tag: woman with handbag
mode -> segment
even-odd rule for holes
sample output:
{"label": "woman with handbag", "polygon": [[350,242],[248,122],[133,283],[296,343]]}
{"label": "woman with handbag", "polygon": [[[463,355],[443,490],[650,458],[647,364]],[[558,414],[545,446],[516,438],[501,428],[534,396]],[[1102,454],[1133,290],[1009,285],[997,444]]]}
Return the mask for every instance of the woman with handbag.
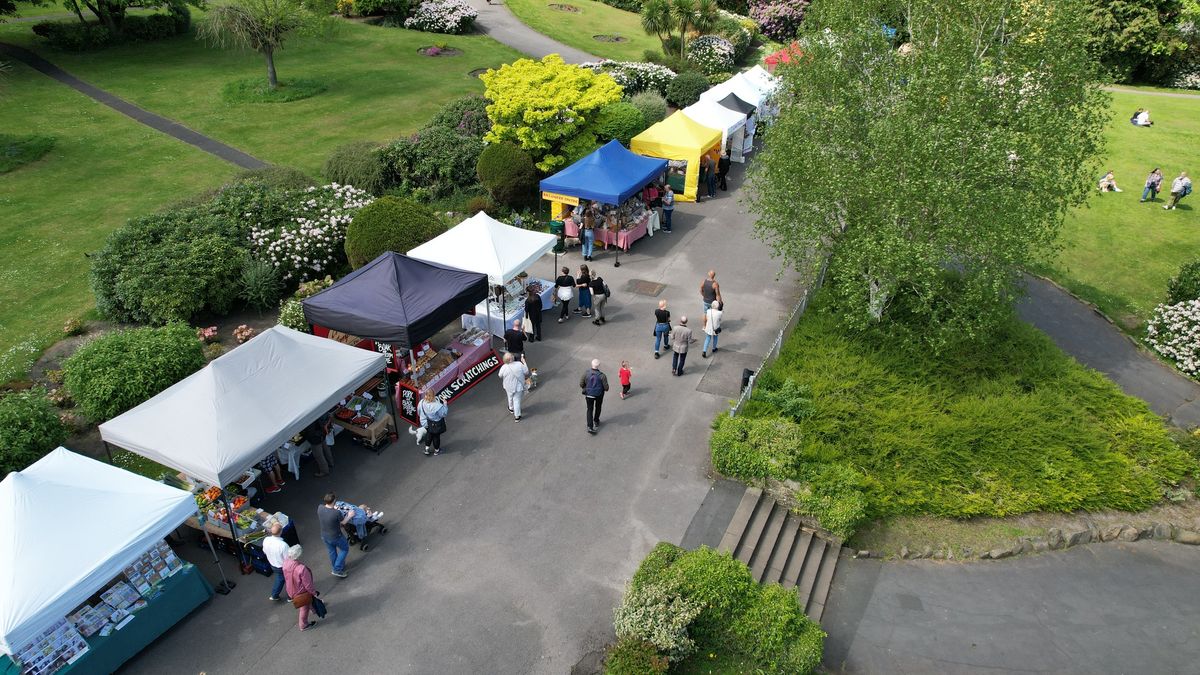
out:
{"label": "woman with handbag", "polygon": [[556,297],[561,308],[558,323],[562,323],[570,318],[570,302],[574,295],[574,290],[576,285],[576,281],[570,274],[569,267],[563,266],[561,270],[562,274],[556,278]]}
{"label": "woman with handbag", "polygon": [[325,604],[318,598],[319,592],[315,589],[311,569],[299,560],[304,552],[300,545],[294,545],[288,549],[283,568],[287,594],[291,598],[293,606],[297,608],[299,613],[299,630],[304,631],[314,626],[316,622],[309,622],[310,608],[319,618],[324,618],[326,614]]}
{"label": "woman with handbag", "polygon": [[705,335],[705,339],[702,351],[702,358],[707,358],[709,350],[710,342],[714,354],[718,349],[717,345],[720,331],[721,331],[722,307],[722,302],[719,300],[714,300],[710,306],[705,312],[703,320],[703,328]]}
{"label": "woman with handbag", "polygon": [[427,431],[424,437],[425,455],[440,455],[440,437],[446,430],[445,418],[448,413],[447,405],[437,399],[434,391],[428,390],[424,393],[423,400],[417,405],[421,426]]}

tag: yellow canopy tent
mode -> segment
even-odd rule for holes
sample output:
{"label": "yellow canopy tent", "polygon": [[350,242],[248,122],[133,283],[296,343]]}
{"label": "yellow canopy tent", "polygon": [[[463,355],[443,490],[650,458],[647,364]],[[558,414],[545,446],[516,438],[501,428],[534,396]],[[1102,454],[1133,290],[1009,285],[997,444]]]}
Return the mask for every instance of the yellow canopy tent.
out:
{"label": "yellow canopy tent", "polygon": [[681,112],[677,112],[666,119],[654,125],[631,140],[630,149],[640,155],[671,160],[670,176],[677,176],[676,162],[686,161],[682,187],[673,181],[673,186],[676,190],[676,199],[682,201],[692,201],[696,199],[700,157],[715,148],[719,149],[722,141],[722,130],[710,128],[697,123]]}

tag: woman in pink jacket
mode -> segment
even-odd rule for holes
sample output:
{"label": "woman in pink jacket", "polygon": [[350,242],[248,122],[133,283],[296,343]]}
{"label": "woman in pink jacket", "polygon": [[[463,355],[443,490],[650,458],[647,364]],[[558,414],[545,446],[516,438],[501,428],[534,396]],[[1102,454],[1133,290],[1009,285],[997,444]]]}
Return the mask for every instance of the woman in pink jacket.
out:
{"label": "woman in pink jacket", "polygon": [[311,569],[299,560],[304,550],[299,544],[289,547],[283,569],[288,596],[293,599],[294,605],[299,595],[305,593],[310,594],[309,601],[298,607],[299,613],[299,627],[301,631],[307,630],[316,623],[308,621],[312,603],[311,599],[319,596],[319,592],[314,587]]}

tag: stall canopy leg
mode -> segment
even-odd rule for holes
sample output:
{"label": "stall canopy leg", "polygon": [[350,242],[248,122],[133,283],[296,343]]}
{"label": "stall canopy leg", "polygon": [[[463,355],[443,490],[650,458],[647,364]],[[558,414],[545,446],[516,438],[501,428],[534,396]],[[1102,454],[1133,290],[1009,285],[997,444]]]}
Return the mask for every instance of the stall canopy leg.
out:
{"label": "stall canopy leg", "polygon": [[239,565],[240,570],[246,559],[243,547],[238,538],[235,522],[236,519],[234,510],[231,507],[227,497],[222,488],[221,500],[224,505],[229,517],[228,523],[232,540],[238,561]]}
{"label": "stall canopy leg", "polygon": [[221,578],[221,583],[214,588],[215,591],[223,595],[227,595],[237,584],[228,580],[225,575],[216,550],[206,526],[202,525],[202,529],[211,553],[212,553]]}
{"label": "stall canopy leg", "polygon": [[395,395],[388,377],[387,367],[385,366],[383,373],[383,383],[385,395],[388,400],[388,406],[393,418],[393,430],[398,436],[400,418]]}
{"label": "stall canopy leg", "polygon": [[111,451],[111,447],[107,441],[102,441],[105,449],[109,465],[115,465],[113,460]]}

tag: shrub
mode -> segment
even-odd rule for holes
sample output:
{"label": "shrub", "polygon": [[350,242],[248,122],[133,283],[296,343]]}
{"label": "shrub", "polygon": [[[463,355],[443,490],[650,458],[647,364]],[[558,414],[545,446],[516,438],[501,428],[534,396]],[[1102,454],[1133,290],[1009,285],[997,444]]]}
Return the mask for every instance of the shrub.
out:
{"label": "shrub", "polygon": [[805,440],[798,426],[790,421],[774,417],[757,418],[744,416],[734,417],[722,416],[717,419],[710,443],[714,468],[723,475],[749,481],[771,477],[782,479],[794,477],[790,469],[798,458],[809,459],[803,455]]}
{"label": "shrub", "polygon": [[372,16],[391,15],[405,17],[409,14],[411,8],[409,0],[352,0],[351,11],[361,16]]}
{"label": "shrub", "polygon": [[[695,65],[678,55],[679,50],[678,37],[672,36],[673,46],[668,46],[669,52],[662,52],[654,50],[644,50],[643,55],[644,60],[652,64],[664,67],[676,74],[696,70]],[[668,81],[660,93],[667,97],[666,88],[669,84]]]}
{"label": "shrub", "polygon": [[1166,304],[1175,304],[1200,299],[1200,260],[1183,265],[1177,274],[1168,281],[1167,290],[1167,299]]}
{"label": "shrub", "polygon": [[672,661],[680,661],[695,651],[697,645],[688,635],[688,627],[704,608],[699,601],[686,599],[662,584],[651,583],[629,588],[620,604],[614,611],[614,626],[617,637],[622,640],[634,639],[652,644],[658,652],[665,655]]}
{"label": "shrub", "polygon": [[646,129],[648,125],[640,110],[628,102],[621,101],[607,105],[598,113],[596,121],[596,134],[602,142],[614,139],[627,146],[632,138]]}
{"label": "shrub", "polygon": [[346,228],[356,213],[371,200],[366,192],[347,185],[335,184],[286,193],[286,218],[275,221],[259,221],[250,226],[249,238],[255,257],[271,264],[281,279],[288,284],[309,279],[328,273],[342,264],[342,251]]}
{"label": "shrub", "polygon": [[405,20],[404,27],[410,29],[436,33],[459,34],[467,32],[472,28],[478,12],[463,0],[423,0],[411,17]]}
{"label": "shrub", "polygon": [[1175,364],[1182,371],[1195,379],[1200,373],[1200,298],[1170,304],[1161,304],[1155,308],[1153,316],[1147,324],[1147,343],[1158,353]]}
{"label": "shrub", "polygon": [[86,417],[93,422],[101,422],[112,418],[140,404],[204,366],[202,345],[191,328],[180,322],[160,328],[139,328],[108,333],[85,344],[63,363],[64,384]]}
{"label": "shrub", "polygon": [[845,464],[815,464],[806,485],[794,493],[797,511],[816,517],[823,528],[844,539],[849,538],[867,518],[868,506],[867,499],[863,492],[864,476]]}
{"label": "shrub", "polygon": [[293,298],[289,298],[281,301],[278,323],[289,328],[303,332],[309,332],[309,325],[303,311],[303,307],[300,300]]}
{"label": "shrub", "polygon": [[250,340],[258,334],[257,330],[245,324],[241,324],[233,330],[233,336],[238,344],[243,344]]}
{"label": "shrub", "polygon": [[601,0],[603,3],[616,8],[636,13],[641,11],[642,4],[640,0]]}
{"label": "shrub", "polygon": [[814,408],[810,390],[789,377],[781,381],[774,379],[768,379],[760,389],[760,399],[775,409],[783,416],[798,422],[809,417],[813,414]]}
{"label": "shrub", "polygon": [[787,43],[795,38],[800,25],[803,20],[808,0],[751,0],[749,15],[758,25],[763,35],[775,41]]}
{"label": "shrub", "polygon": [[799,604],[795,591],[773,584],[762,587],[757,597],[731,625],[729,629],[745,652],[756,660],[762,669],[769,673],[811,673],[818,667],[822,658],[824,632],[805,615]]}
{"label": "shrub", "polygon": [[63,443],[67,436],[67,430],[47,396],[44,390],[35,388],[29,390],[0,394],[0,478],[13,471],[20,471]]}
{"label": "shrub", "polygon": [[326,179],[336,184],[353,186],[374,195],[379,195],[386,189],[385,178],[385,167],[378,144],[368,141],[360,141],[338,146],[326,161],[322,172]]}
{"label": "shrub", "polygon": [[0,133],[0,174],[6,173],[26,164],[36,161],[46,155],[53,147],[56,141],[56,137],[43,135],[17,135]]}
{"label": "shrub", "polygon": [[710,32],[727,40],[733,46],[733,60],[737,62],[742,60],[749,52],[757,32],[757,27],[749,17],[742,17],[726,11],[720,11],[718,20]]}
{"label": "shrub", "polygon": [[748,13],[748,5],[747,0],[717,0],[718,6],[725,13],[731,13],[740,15],[744,15]]}
{"label": "shrub", "polygon": [[484,212],[490,216],[495,217],[499,215],[500,211],[499,205],[488,195],[477,195],[466,201],[465,210],[466,214],[474,215],[480,212]]}
{"label": "shrub", "polygon": [[653,644],[640,640],[631,638],[620,640],[609,649],[605,661],[604,675],[659,675],[667,673],[669,668],[669,662],[667,658],[659,655]]}
{"label": "shrub", "polygon": [[244,183],[255,183],[272,189],[291,190],[304,189],[316,185],[316,181],[301,171],[290,167],[270,166],[265,168],[245,170],[241,172],[234,178],[233,183],[237,184]]}
{"label": "shrub", "polygon": [[639,565],[630,582],[630,588],[638,588],[645,584],[659,583],[663,580],[668,569],[686,550],[668,542],[659,542]]}
{"label": "shrub", "polygon": [[427,190],[432,197],[437,198],[451,194],[457,187],[475,183],[476,165],[484,146],[479,138],[460,135],[455,131],[442,127],[428,127],[408,138],[395,141],[386,146],[381,152],[385,167],[387,183],[406,193],[420,188]]}
{"label": "shrub", "polygon": [[643,92],[633,96],[630,100],[630,103],[641,112],[647,128],[666,118],[668,107],[665,98],[656,92]]}
{"label": "shrub", "polygon": [[113,42],[113,36],[107,28],[91,23],[44,21],[35,24],[32,28],[33,33],[44,39],[52,47],[66,51],[88,51],[102,48]]}
{"label": "shrub", "polygon": [[580,65],[599,73],[607,73],[621,86],[624,94],[628,96],[647,91],[653,91],[664,95],[669,84],[676,76],[675,72],[666,66],[657,63],[625,62],[603,60],[599,62],[584,63]]}
{"label": "shrub", "polygon": [[164,14],[155,14],[150,16],[127,15],[122,22],[122,36],[126,41],[139,42],[154,41],[168,38],[176,35],[178,31],[176,21],[172,16]]}
{"label": "shrub", "polygon": [[416,202],[388,196],[378,199],[362,209],[347,228],[345,250],[351,266],[356,269],[388,251],[405,253],[445,231],[445,225],[433,211]]}
{"label": "shrub", "polygon": [[723,83],[732,77],[732,73],[728,72],[719,72],[708,75],[706,78],[711,87]]}
{"label": "shrub", "polygon": [[682,108],[693,104],[699,99],[700,95],[710,87],[706,77],[702,74],[697,72],[682,72],[669,85],[666,97],[669,102],[677,108]]}
{"label": "shrub", "polygon": [[87,332],[87,324],[78,318],[71,318],[64,323],[63,330],[64,335],[69,336],[74,336],[81,335]]}
{"label": "shrub", "polygon": [[247,304],[261,312],[273,306],[279,301],[283,288],[281,281],[274,265],[261,260],[245,260],[240,280],[241,288],[241,297]]}
{"label": "shrub", "polygon": [[306,299],[331,286],[334,282],[332,276],[328,275],[326,277],[312,280],[301,283],[293,295],[294,298],[300,300]]}
{"label": "shrub", "polygon": [[734,66],[735,47],[725,38],[715,35],[702,35],[689,42],[687,48],[688,60],[695,64],[699,70],[707,75],[731,71]]}
{"label": "shrub", "polygon": [[669,569],[666,582],[671,590],[679,592],[683,597],[701,604],[704,608],[696,617],[690,629],[693,637],[698,643],[709,644],[721,642],[725,632],[735,619],[752,603],[759,588],[748,567],[728,554],[718,552],[705,546],[680,555]]}
{"label": "shrub", "polygon": [[482,96],[476,95],[468,95],[455,100],[443,106],[430,120],[426,127],[441,127],[449,129],[461,135],[481,138],[490,130],[492,125],[487,113],[488,100]]}

